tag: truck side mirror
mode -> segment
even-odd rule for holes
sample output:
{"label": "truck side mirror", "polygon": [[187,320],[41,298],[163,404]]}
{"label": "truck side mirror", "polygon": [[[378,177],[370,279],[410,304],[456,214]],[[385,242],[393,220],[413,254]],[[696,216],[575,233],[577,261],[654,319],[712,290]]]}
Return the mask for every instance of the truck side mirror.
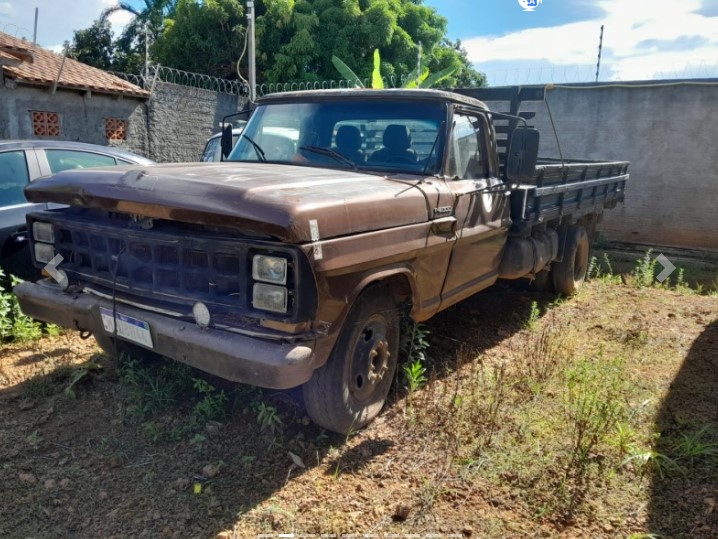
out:
{"label": "truck side mirror", "polygon": [[532,128],[516,128],[512,133],[509,141],[508,150],[506,161],[506,176],[508,180],[518,182],[528,182],[533,178],[538,157],[539,143],[539,130]]}
{"label": "truck side mirror", "polygon": [[222,160],[229,156],[233,148],[233,136],[232,134],[233,128],[232,124],[228,124],[223,127],[222,131],[221,140],[221,148]]}

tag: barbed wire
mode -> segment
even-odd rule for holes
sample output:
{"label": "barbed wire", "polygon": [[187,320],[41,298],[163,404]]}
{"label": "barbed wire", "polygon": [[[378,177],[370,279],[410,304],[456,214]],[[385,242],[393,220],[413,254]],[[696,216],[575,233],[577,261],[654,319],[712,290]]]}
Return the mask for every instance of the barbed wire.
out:
{"label": "barbed wire", "polygon": [[[132,74],[116,72],[111,73],[151,92],[157,82],[177,85],[243,97],[249,95],[249,86],[241,81],[223,79],[205,74],[195,73],[159,65],[150,65],[143,74]],[[568,65],[570,66],[527,67],[489,71],[485,72],[490,86],[562,84],[595,82],[595,65]],[[621,73],[606,69],[603,75],[599,77],[599,83],[622,82],[641,80],[660,80],[718,78],[718,61],[698,61],[677,65],[670,65],[659,71],[655,71],[650,78],[631,77],[629,72]],[[342,89],[359,87],[358,82],[365,87],[371,87],[371,81],[367,79],[355,80],[337,79],[316,81],[297,81],[281,83],[261,83],[256,86],[257,96],[296,91]],[[408,81],[407,77],[383,77],[384,88],[400,88],[405,86]],[[452,88],[447,81],[433,86],[434,90]]]}
{"label": "barbed wire", "polygon": [[196,88],[233,95],[248,95],[248,86],[240,81],[230,80],[199,73],[185,71],[160,65],[151,65],[141,74],[132,74],[117,72],[110,72],[113,74],[147,90],[151,90],[156,82],[160,82]]}
{"label": "barbed wire", "polygon": [[[19,26],[13,23],[4,23],[0,25],[0,31],[4,33],[12,36],[18,39],[24,39],[29,40],[33,35],[33,31],[25,27]],[[22,33],[27,33],[19,37],[18,34]]]}

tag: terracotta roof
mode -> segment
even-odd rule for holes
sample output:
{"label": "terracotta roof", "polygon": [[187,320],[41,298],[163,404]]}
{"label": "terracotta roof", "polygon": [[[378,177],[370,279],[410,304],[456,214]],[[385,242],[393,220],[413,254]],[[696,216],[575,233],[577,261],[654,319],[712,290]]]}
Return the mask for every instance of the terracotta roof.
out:
{"label": "terracotta roof", "polygon": [[[31,43],[0,32],[0,62],[5,76],[21,83],[50,86],[54,83],[62,64],[62,56],[40,46],[36,46],[33,52]],[[64,88],[94,91],[100,93],[120,94],[141,97],[149,97],[149,92],[116,76],[102,70],[79,62],[70,58],[66,58],[58,83],[58,88]],[[22,60],[21,65],[3,65],[3,60]]]}

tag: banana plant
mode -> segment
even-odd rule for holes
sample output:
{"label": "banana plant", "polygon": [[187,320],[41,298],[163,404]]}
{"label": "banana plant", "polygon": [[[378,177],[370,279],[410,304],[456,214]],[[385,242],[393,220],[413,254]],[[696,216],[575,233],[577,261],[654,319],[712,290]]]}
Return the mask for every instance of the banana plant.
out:
{"label": "banana plant", "polygon": [[[457,67],[449,67],[430,75],[429,69],[425,68],[419,73],[418,68],[412,71],[408,76],[402,88],[430,88],[453,74]],[[351,81],[358,87],[365,88],[365,86],[359,77],[342,60],[335,56],[332,56],[332,63],[344,79]],[[381,61],[379,49],[375,49],[373,57],[374,62],[374,66],[372,74],[372,88],[376,89],[380,89],[384,88],[383,79],[381,73]]]}

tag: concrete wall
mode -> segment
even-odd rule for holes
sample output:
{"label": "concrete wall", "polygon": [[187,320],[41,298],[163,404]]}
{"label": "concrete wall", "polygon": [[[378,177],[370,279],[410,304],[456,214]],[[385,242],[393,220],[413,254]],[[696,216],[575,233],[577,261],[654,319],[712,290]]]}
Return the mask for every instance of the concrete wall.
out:
{"label": "concrete wall", "polygon": [[[144,156],[149,155],[145,101],[140,99],[58,89],[54,95],[47,89],[11,84],[0,85],[0,139],[34,139],[31,114],[33,110],[59,113],[61,133],[59,139],[106,145],[118,146]],[[107,117],[118,118],[127,120],[127,141],[109,143],[105,136],[105,121]]]}
{"label": "concrete wall", "polygon": [[235,95],[165,82],[156,82],[148,105],[149,115],[149,143],[151,158],[160,162],[183,162],[199,160],[206,141],[211,135],[220,131],[220,123],[223,117],[236,111],[243,106],[243,98]]}
{"label": "concrete wall", "polygon": [[[207,138],[219,131],[222,118],[244,106],[246,99],[236,95],[170,83],[157,81],[152,89],[151,98],[142,100],[58,89],[54,95],[47,89],[11,83],[0,86],[0,139],[33,139],[31,110],[56,112],[60,114],[61,130],[60,139],[121,147],[159,162],[186,162],[198,160]],[[103,120],[107,117],[127,119],[127,141],[109,143],[105,137]]]}
{"label": "concrete wall", "polygon": [[[694,85],[683,83],[667,86],[646,84],[639,87],[557,88],[547,92],[547,100],[555,123],[564,158],[629,160],[631,177],[626,194],[625,203],[606,213],[601,228],[603,237],[616,241],[654,245],[718,250],[718,84]],[[533,123],[541,132],[541,156],[558,157],[558,151],[546,104],[525,105],[525,110],[536,110],[537,114]]]}

